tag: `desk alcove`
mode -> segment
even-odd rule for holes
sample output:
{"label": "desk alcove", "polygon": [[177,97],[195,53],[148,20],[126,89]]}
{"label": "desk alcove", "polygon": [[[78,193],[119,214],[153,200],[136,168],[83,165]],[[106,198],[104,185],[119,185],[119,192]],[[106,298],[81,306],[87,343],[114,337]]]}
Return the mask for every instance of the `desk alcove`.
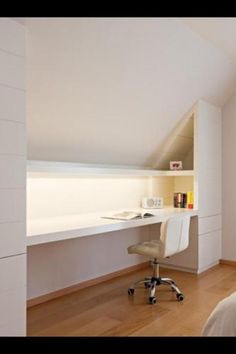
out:
{"label": "desk alcove", "polygon": [[[193,171],[120,170],[91,167],[85,166],[81,167],[75,164],[55,164],[57,171],[53,170],[53,163],[29,162],[27,187],[28,193],[28,206],[32,207],[28,211],[27,234],[28,274],[28,293],[29,305],[35,304],[55,296],[71,291],[89,283],[93,283],[123,273],[147,264],[147,260],[143,257],[136,255],[132,257],[127,253],[127,247],[133,243],[150,239],[155,234],[159,234],[160,223],[171,216],[181,213],[189,213],[192,217],[195,231],[197,224],[194,220],[198,210],[186,209],[180,209],[166,206],[162,209],[152,209],[151,211],[155,216],[148,218],[125,221],[106,219],[101,217],[123,210],[141,211],[140,206],[141,197],[146,195],[160,194],[164,196],[165,205],[172,202],[175,185],[180,186],[181,182],[175,183],[175,179],[182,179],[182,184],[187,183],[186,188],[193,189]],[[188,271],[197,272],[196,251],[190,249],[191,255],[187,256],[187,262],[181,257],[179,268]],[[70,171],[64,167],[70,167]]]}
{"label": "desk alcove", "polygon": [[[127,253],[127,247],[132,243],[147,240],[154,237],[159,234],[160,223],[175,215],[180,214],[191,214],[190,246],[188,250],[184,251],[182,257],[179,255],[174,256],[173,259],[168,261],[172,267],[192,272],[196,272],[196,254],[195,249],[197,233],[196,228],[197,222],[195,221],[197,213],[196,210],[175,209],[170,207],[162,210],[155,211],[155,216],[143,219],[125,221],[111,220],[101,218],[99,214],[93,214],[80,216],[78,215],[49,219],[47,220],[43,219],[35,221],[31,221],[28,225],[28,233],[27,240],[29,260],[28,264],[29,270],[29,282],[30,280],[30,274],[37,274],[37,278],[43,275],[43,282],[39,285],[42,292],[42,285],[44,282],[44,289],[45,294],[33,294],[33,300],[29,301],[31,305],[78,288],[104,280],[127,272],[142,267],[147,261],[144,257],[136,255],[131,258]],[[176,256],[178,261],[184,265],[176,266]],[[55,288],[55,283],[57,287],[61,284],[59,289]],[[34,282],[33,289],[37,289]]]}

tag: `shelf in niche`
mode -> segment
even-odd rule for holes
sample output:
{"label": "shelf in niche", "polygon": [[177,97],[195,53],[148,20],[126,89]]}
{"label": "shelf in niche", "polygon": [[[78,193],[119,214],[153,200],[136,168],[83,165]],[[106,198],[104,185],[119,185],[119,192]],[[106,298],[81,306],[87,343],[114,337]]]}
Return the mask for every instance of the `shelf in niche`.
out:
{"label": "shelf in niche", "polygon": [[146,177],[150,176],[193,176],[195,171],[191,170],[159,170],[140,168],[123,167],[112,165],[95,165],[75,163],[50,161],[28,160],[27,163],[27,176],[30,177],[68,177],[80,175],[85,176],[142,176]]}
{"label": "shelf in niche", "polygon": [[158,172],[157,170],[159,176],[194,176],[194,170],[165,170],[163,171],[159,170]]}

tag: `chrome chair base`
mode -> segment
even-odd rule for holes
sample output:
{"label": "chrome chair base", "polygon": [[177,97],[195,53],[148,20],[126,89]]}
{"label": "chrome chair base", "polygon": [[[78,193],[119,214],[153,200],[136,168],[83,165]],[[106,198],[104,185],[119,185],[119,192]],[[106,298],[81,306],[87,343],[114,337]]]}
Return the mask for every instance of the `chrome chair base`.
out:
{"label": "chrome chair base", "polygon": [[159,264],[156,259],[153,262],[153,273],[152,277],[146,277],[143,279],[139,280],[135,282],[129,287],[128,292],[129,295],[134,295],[135,288],[140,287],[138,286],[144,285],[145,288],[149,290],[148,295],[148,302],[151,304],[155,304],[157,299],[155,295],[157,286],[164,285],[170,286],[172,291],[176,293],[176,297],[178,301],[182,301],[184,300],[184,296],[179,289],[176,284],[172,279],[168,278],[163,278],[159,276]]}

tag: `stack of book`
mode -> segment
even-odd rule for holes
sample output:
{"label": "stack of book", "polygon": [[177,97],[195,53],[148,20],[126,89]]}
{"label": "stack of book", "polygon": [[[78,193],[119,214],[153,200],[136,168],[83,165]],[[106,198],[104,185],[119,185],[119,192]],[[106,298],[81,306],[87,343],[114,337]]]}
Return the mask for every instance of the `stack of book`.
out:
{"label": "stack of book", "polygon": [[174,202],[174,207],[179,208],[187,208],[192,209],[193,207],[193,193],[194,192],[190,191],[186,193],[178,192],[174,193],[174,197],[173,204]]}

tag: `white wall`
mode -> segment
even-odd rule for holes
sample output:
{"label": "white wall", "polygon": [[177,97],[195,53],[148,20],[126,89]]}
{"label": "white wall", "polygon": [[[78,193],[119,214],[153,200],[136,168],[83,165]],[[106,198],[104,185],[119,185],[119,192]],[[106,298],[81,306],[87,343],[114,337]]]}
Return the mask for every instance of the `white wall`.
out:
{"label": "white wall", "polygon": [[18,336],[26,334],[26,232],[25,222],[26,212],[26,193],[25,189],[26,183],[26,139],[25,116],[25,43],[24,28],[20,25],[6,18],[0,18],[0,336]]}
{"label": "white wall", "polygon": [[222,141],[223,147],[222,186],[222,194],[223,216],[223,231],[222,254],[222,259],[236,261],[236,239],[235,235],[236,231],[236,219],[235,215],[236,195],[235,189],[236,173],[236,164],[234,164],[235,160],[236,152],[236,92],[223,108],[222,133],[223,131]]}
{"label": "white wall", "polygon": [[34,18],[25,20],[28,27],[27,84],[28,91],[27,102],[28,157],[32,159],[139,165],[151,165],[155,163],[159,146],[188,109],[200,98],[218,105],[222,104],[235,83],[235,64],[231,61],[218,49],[175,19],[161,18]]}

